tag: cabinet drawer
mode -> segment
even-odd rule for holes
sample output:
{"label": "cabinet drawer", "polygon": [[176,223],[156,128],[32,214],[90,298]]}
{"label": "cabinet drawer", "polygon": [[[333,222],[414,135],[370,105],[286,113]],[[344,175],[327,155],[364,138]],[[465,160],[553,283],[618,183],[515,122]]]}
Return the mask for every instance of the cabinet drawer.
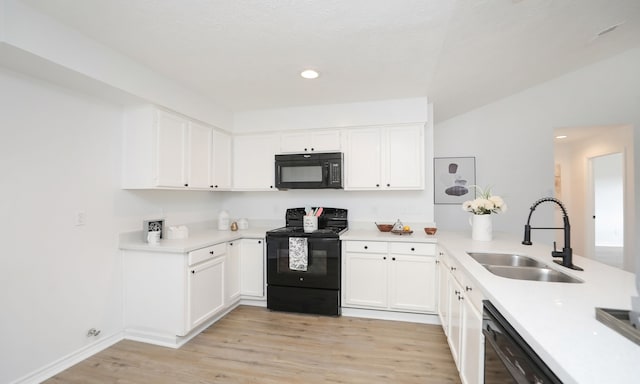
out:
{"label": "cabinet drawer", "polygon": [[372,253],[387,253],[387,242],[362,241],[346,241],[346,252]]}
{"label": "cabinet drawer", "polygon": [[416,243],[412,243],[394,242],[390,244],[390,253],[400,254],[415,255],[436,256],[436,244]]}
{"label": "cabinet drawer", "polygon": [[227,247],[227,243],[222,243],[211,246],[203,248],[189,252],[188,257],[188,265],[190,266],[202,262],[211,258],[220,256],[225,254]]}

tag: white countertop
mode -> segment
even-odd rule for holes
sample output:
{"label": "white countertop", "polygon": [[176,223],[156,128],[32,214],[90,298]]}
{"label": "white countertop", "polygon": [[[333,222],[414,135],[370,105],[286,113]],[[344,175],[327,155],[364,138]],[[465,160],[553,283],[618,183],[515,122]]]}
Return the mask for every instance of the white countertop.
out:
{"label": "white countertop", "polygon": [[355,240],[374,241],[397,242],[410,242],[433,243],[438,243],[437,235],[426,235],[423,229],[415,230],[410,234],[397,234],[389,232],[380,232],[374,226],[373,229],[350,229],[339,237],[342,240]]}
{"label": "white countertop", "polygon": [[[626,310],[630,309],[630,297],[635,294],[635,275],[574,254],[573,261],[575,265],[582,267],[585,271],[574,271],[555,264],[550,254],[551,248],[542,244],[527,246],[521,244],[522,239],[517,236],[497,233],[491,242],[471,241],[469,233],[455,233],[438,231],[438,242],[483,289],[486,296],[564,383],[640,383],[640,346],[622,336],[595,319],[595,308],[600,307]],[[493,251],[526,255],[544,262],[551,268],[556,269],[583,280],[580,284],[542,282],[508,279],[494,275],[465,253],[468,251]]]}
{"label": "white countertop", "polygon": [[[574,254],[574,263],[585,271],[573,271],[553,263],[550,247],[536,242],[531,246],[522,245],[519,237],[508,234],[494,233],[494,240],[490,242],[472,241],[468,232],[460,233],[439,230],[435,236],[426,235],[421,228],[413,233],[400,235],[380,232],[374,229],[351,229],[341,236],[342,240],[437,243],[445,249],[450,257],[454,257],[465,271],[482,289],[485,295],[564,383],[634,383],[640,381],[640,347],[595,319],[595,307],[630,310],[630,297],[635,294],[635,275]],[[494,275],[465,253],[468,251],[491,251],[526,255],[546,263],[550,267],[581,279],[585,283],[577,284],[540,282],[508,279]],[[199,231],[184,240],[161,240],[158,245],[150,245],[143,240],[140,232],[121,235],[120,249],[130,250],[183,253],[222,242],[245,238],[263,238],[266,231],[274,228],[257,227],[246,230],[222,231],[211,229]]]}
{"label": "white countertop", "polygon": [[237,240],[243,238],[264,238],[267,230],[273,229],[273,227],[268,228],[258,227],[243,230],[231,231],[221,231],[214,229],[208,229],[196,231],[190,234],[187,239],[161,239],[159,244],[150,244],[144,241],[141,231],[122,234],[120,237],[120,249],[124,250],[147,251],[170,253],[185,253],[202,248],[223,242]]}

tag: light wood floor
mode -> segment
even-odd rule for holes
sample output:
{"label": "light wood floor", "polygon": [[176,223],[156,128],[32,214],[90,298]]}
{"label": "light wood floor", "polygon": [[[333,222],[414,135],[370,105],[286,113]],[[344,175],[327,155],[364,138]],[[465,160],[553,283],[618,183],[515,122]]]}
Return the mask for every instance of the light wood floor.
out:
{"label": "light wood floor", "polygon": [[254,383],[275,384],[298,383],[361,383],[365,384],[392,383],[459,383],[459,377],[440,326],[344,317],[330,317],[272,312],[264,308],[240,306],[178,350],[125,340],[91,357],[45,382],[50,384],[65,383],[117,383],[121,384],[140,383]]}

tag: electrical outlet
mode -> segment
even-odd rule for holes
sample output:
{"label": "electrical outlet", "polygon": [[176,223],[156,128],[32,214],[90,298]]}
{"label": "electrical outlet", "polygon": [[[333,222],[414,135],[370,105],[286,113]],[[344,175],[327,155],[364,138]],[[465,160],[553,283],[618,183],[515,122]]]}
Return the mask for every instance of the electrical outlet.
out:
{"label": "electrical outlet", "polygon": [[78,226],[84,226],[86,223],[86,213],[83,211],[77,211],[75,217],[75,225]]}

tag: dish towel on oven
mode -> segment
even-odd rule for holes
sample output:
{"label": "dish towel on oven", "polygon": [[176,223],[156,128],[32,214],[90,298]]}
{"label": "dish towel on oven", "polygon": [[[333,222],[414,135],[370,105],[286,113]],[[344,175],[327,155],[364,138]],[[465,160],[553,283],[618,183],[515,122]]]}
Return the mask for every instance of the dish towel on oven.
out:
{"label": "dish towel on oven", "polygon": [[297,271],[307,271],[308,263],[308,247],[307,238],[301,237],[289,237],[289,269]]}

